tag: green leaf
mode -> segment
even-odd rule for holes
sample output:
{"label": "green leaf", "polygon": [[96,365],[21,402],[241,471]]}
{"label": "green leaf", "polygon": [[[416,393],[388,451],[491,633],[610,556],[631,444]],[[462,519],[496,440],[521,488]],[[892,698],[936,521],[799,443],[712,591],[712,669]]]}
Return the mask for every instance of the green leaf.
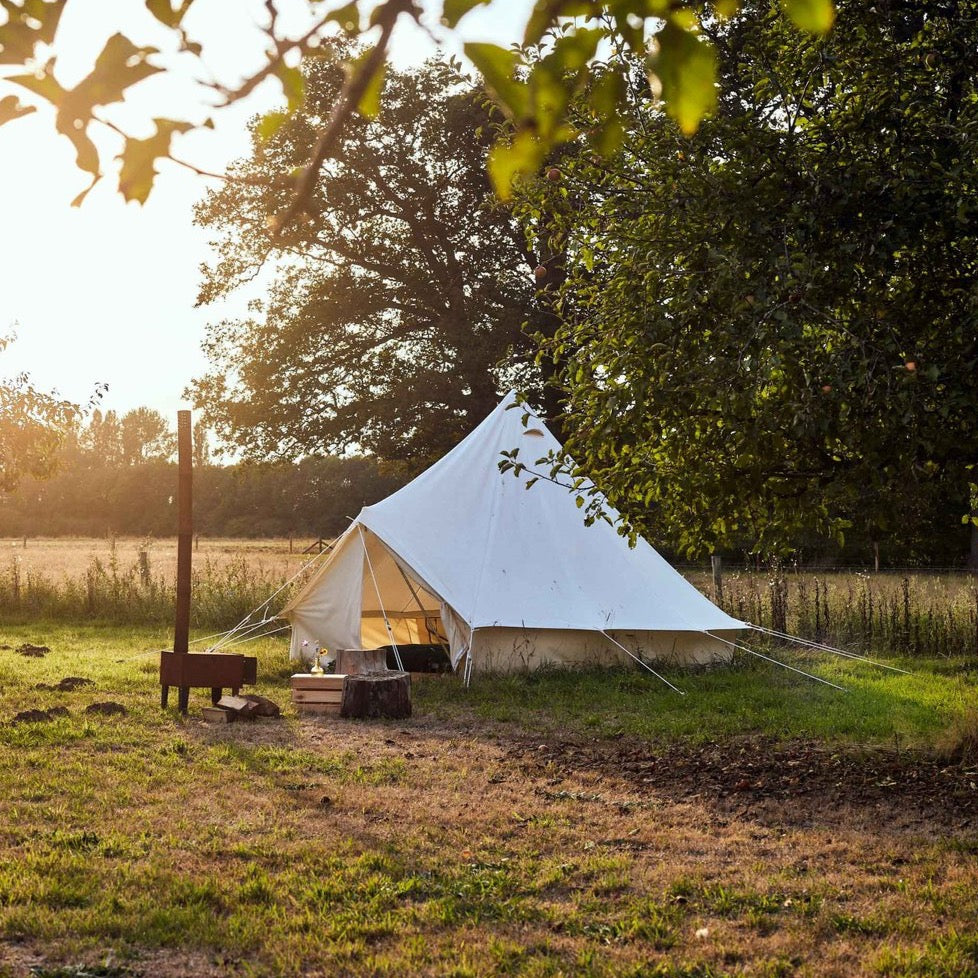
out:
{"label": "green leaf", "polygon": [[97,59],[93,71],[67,94],[72,104],[79,112],[79,116],[89,115],[93,106],[110,104],[124,100],[126,89],[164,69],[148,63],[148,57],[159,52],[155,47],[138,47],[125,35],[118,33],[109,38]]}
{"label": "green leaf", "polygon": [[522,118],[526,115],[527,101],[526,87],[515,78],[519,58],[516,53],[493,44],[472,42],[464,46],[465,53],[481,74],[488,88],[506,114],[513,118]]}
{"label": "green leaf", "polygon": [[523,176],[531,175],[537,171],[542,163],[547,147],[531,132],[524,130],[517,133],[510,142],[499,141],[491,149],[488,161],[489,174],[497,196],[503,200],[509,200],[512,195],[514,181]]}
{"label": "green leaf", "polygon": [[562,18],[584,17],[594,14],[596,9],[593,3],[588,0],[537,0],[528,19],[524,34],[523,44],[529,48],[538,44],[546,32]]}
{"label": "green leaf", "polygon": [[13,120],[24,116],[36,111],[34,106],[24,105],[15,95],[8,95],[0,100],[0,125]]}
{"label": "green leaf", "polygon": [[262,142],[266,142],[275,136],[289,117],[288,113],[277,111],[271,111],[262,116],[257,125],[257,134]]}
{"label": "green leaf", "polygon": [[350,2],[332,11],[325,20],[337,23],[345,33],[352,36],[358,34],[360,30],[360,15],[356,0]]}
{"label": "green leaf", "polygon": [[161,23],[170,28],[175,28],[179,26],[194,0],[183,0],[175,10],[172,6],[171,0],[145,0],[145,5],[148,11]]}
{"label": "green leaf", "polygon": [[612,116],[605,121],[602,125],[589,134],[589,143],[600,156],[607,158],[614,156],[623,146],[626,133],[619,119]]}
{"label": "green leaf", "polygon": [[814,34],[823,35],[828,33],[832,28],[835,18],[835,6],[832,0],[782,0],[783,7],[791,20],[801,29]]}
{"label": "green leaf", "polygon": [[290,115],[303,104],[305,92],[305,81],[302,73],[299,68],[280,63],[274,72],[280,82],[287,100],[287,111]]}
{"label": "green leaf", "polygon": [[658,52],[653,61],[653,69],[660,82],[667,112],[677,122],[684,133],[689,135],[695,132],[702,118],[715,108],[717,100],[716,83],[716,57],[712,46],[702,41],[689,30],[668,23],[657,36]]}
{"label": "green leaf", "polygon": [[153,136],[142,140],[127,138],[122,152],[118,157],[122,164],[119,177],[119,187],[127,202],[135,200],[142,204],[148,198],[157,172],[155,166],[155,160],[169,156],[172,137],[175,133],[185,132],[193,127],[188,123],[165,119],[155,119],[156,132]]}
{"label": "green leaf", "polygon": [[98,153],[95,145],[88,136],[86,130],[72,128],[64,129],[58,128],[70,139],[76,149],[76,163],[79,168],[92,174],[95,179],[93,183],[100,177],[100,163]]}
{"label": "green leaf", "polygon": [[[379,114],[384,84],[386,76],[386,61],[381,61],[377,66],[366,87],[357,105],[357,111],[366,118],[373,119]],[[353,63],[352,70],[360,71],[365,58],[372,52],[368,51]]]}
{"label": "green leaf", "polygon": [[95,176],[91,183],[86,187],[70,202],[70,206],[74,208],[80,207],[90,192],[95,186],[99,182],[100,176]]}
{"label": "green leaf", "polygon": [[486,4],[490,0],[445,0],[443,8],[443,15],[442,20],[444,24],[450,28],[454,28],[462,18],[475,7]]}
{"label": "green leaf", "polygon": [[11,76],[6,81],[16,84],[26,89],[50,102],[57,107],[66,94],[66,90],[57,81],[51,72],[53,66],[50,62],[42,73]]}

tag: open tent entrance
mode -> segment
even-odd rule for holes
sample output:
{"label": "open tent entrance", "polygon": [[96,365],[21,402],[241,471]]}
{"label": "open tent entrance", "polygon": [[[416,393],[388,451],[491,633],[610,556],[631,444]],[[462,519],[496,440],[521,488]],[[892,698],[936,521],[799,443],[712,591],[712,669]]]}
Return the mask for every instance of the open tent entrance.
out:
{"label": "open tent entrance", "polygon": [[374,648],[387,645],[441,645],[448,648],[449,642],[441,611],[444,604],[420,579],[416,572],[395,556],[369,529],[361,528],[364,561],[361,603],[361,648]]}
{"label": "open tent entrance", "polygon": [[343,535],[328,559],[306,587],[319,582],[314,598],[288,610],[288,616],[293,628],[291,654],[293,660],[308,658],[312,651],[303,653],[303,646],[321,645],[329,649],[426,646],[443,648],[454,668],[469,649],[470,629],[410,565],[383,543],[377,535],[361,524],[356,524]]}

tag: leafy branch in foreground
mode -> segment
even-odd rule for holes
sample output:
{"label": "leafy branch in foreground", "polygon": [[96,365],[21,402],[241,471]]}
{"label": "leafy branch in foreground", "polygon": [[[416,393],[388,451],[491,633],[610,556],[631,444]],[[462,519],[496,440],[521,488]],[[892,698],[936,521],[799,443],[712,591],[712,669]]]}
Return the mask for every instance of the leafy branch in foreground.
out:
{"label": "leafy branch in foreground", "polygon": [[[268,118],[268,131],[303,107],[305,96],[300,60],[325,55],[341,34],[364,43],[367,52],[346,58],[347,81],[304,165],[282,177],[292,182],[293,197],[285,210],[271,218],[283,230],[305,214],[319,174],[352,115],[375,115],[394,28],[402,18],[421,23],[422,11],[412,0],[385,0],[373,8],[365,22],[356,0],[329,9],[319,0],[306,0],[308,23],[296,34],[282,28],[278,0],[265,1],[267,53],[263,64],[233,85],[214,80],[202,83],[201,99],[146,123],[151,135],[126,132],[104,110],[124,100],[132,87],[189,61],[206,73],[205,50],[186,25],[195,0],[145,0],[145,8],[170,49],[137,44],[120,32],[108,37],[90,72],[71,88],[59,80],[58,59],[69,41],[58,28],[69,0],[0,0],[5,22],[0,23],[0,126],[29,114],[45,103],[55,110],[55,128],[74,144],[78,168],[90,176],[89,185],[73,201],[77,206],[103,175],[106,164],[90,130],[103,125],[120,140],[118,187],[127,200],[146,201],[155,180],[157,161],[168,160],[204,172],[174,154],[172,143],[183,134],[213,126],[213,114],[246,98],[265,80],[278,80],[289,108]],[[739,0],[717,0],[709,5],[689,0],[536,0],[523,33],[525,49],[544,46],[548,53],[526,68],[519,53],[483,41],[466,44],[466,53],[480,71],[511,124],[511,131],[497,142],[489,164],[497,194],[508,198],[514,178],[534,172],[554,148],[578,135],[567,120],[571,99],[584,93],[594,109],[593,146],[602,155],[614,151],[621,141],[617,117],[626,97],[622,80],[608,75],[602,85],[589,86],[592,65],[603,41],[613,35],[635,56],[644,59],[652,84],[684,132],[691,133],[715,105],[716,57],[702,27],[713,21],[738,15]],[[791,19],[804,30],[821,34],[830,30],[834,16],[833,0],[780,0]],[[441,24],[452,32],[466,14],[489,0],[445,0]],[[229,14],[228,30],[247,25],[238,5]],[[200,109],[206,102],[212,111],[200,118]],[[34,100],[26,104],[19,99],[26,91]]]}

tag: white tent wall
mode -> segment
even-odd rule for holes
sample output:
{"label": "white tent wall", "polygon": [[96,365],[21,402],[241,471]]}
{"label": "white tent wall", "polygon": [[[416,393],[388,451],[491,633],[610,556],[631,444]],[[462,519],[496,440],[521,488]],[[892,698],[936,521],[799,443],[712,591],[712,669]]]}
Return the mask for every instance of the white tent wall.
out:
{"label": "white tent wall", "polygon": [[[634,665],[634,659],[601,632],[578,630],[554,629],[481,628],[473,633],[471,652],[474,672],[509,672],[535,668],[545,665],[580,667],[591,665]],[[607,634],[641,659],[681,667],[704,666],[730,662],[732,648],[717,639],[701,633],[676,631],[611,631]],[[736,637],[738,631],[717,632],[717,636],[731,641]]]}

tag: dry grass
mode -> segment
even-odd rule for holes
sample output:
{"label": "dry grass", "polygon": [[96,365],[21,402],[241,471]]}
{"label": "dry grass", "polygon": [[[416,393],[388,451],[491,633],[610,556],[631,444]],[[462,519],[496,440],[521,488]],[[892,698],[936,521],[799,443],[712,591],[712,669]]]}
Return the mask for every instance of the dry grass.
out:
{"label": "dry grass", "polygon": [[[58,581],[83,578],[95,559],[107,566],[114,559],[122,568],[137,565],[140,551],[148,554],[151,575],[171,583],[175,580],[177,545],[176,538],[150,538],[118,537],[114,538],[28,538],[26,548],[23,539],[0,539],[0,573],[17,564],[23,577],[30,573]],[[313,540],[295,538],[291,554],[288,539],[197,538],[193,556],[194,566],[209,565],[219,571],[244,560],[251,568],[268,576],[291,577],[310,557],[301,553]]]}
{"label": "dry grass", "polygon": [[[94,975],[574,976],[653,978],[721,978],[725,976],[978,976],[978,874],[974,825],[918,823],[912,832],[889,823],[886,811],[844,804],[822,809],[815,798],[806,821],[723,811],[690,780],[686,794],[660,791],[653,776],[642,784],[607,769],[572,768],[534,757],[532,734],[519,722],[484,720],[461,702],[448,715],[420,683],[413,719],[391,723],[296,718],[224,727],[205,726],[194,713],[205,699],[196,692],[188,720],[159,710],[152,657],[133,657],[166,641],[161,633],[52,628],[47,632],[5,629],[0,642],[48,639],[55,652],[41,660],[0,651],[0,720],[30,706],[68,705],[70,716],[49,723],[0,726],[0,936],[0,975],[68,978],[84,963]],[[270,642],[260,647],[262,691],[286,702],[284,647]],[[59,696],[33,687],[68,675],[91,676],[98,686]],[[128,706],[126,718],[87,718],[83,706],[109,697]]]}

